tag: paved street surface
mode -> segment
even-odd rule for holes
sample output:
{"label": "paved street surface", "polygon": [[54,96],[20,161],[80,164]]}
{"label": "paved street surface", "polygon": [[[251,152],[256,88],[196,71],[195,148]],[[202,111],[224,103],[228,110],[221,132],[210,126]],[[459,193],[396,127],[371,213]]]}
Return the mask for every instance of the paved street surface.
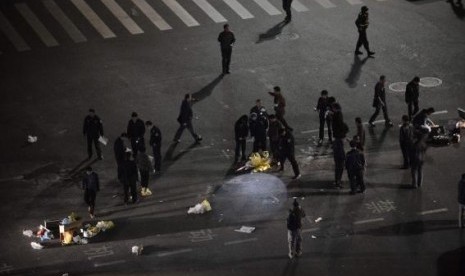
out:
{"label": "paved street surface", "polygon": [[[0,241],[0,275],[231,275],[465,275],[465,232],[457,227],[457,183],[465,168],[464,143],[447,147],[429,147],[424,168],[424,186],[419,190],[410,189],[410,172],[400,169],[401,161],[397,126],[407,110],[402,87],[416,75],[421,76],[420,107],[433,106],[438,112],[431,118],[442,125],[457,117],[457,107],[465,108],[465,10],[459,4],[433,0],[293,0],[293,22],[284,26],[280,23],[284,18],[280,0],[1,0],[0,5],[0,86],[1,90],[0,187],[2,234]],[[350,138],[355,132],[354,118],[360,115],[365,123],[373,111],[372,102],[374,84],[382,73],[388,77],[387,102],[394,127],[385,129],[382,120],[367,133],[367,193],[350,196],[346,173],[342,190],[335,189],[331,145],[317,146],[318,115],[313,110],[321,90],[326,89],[341,103]],[[289,163],[283,173],[234,174],[233,124],[243,114],[247,114],[258,97],[271,113],[273,100],[267,93],[275,85],[281,86],[287,105],[286,119],[294,129],[297,157],[303,176],[295,182]],[[153,194],[134,205],[124,206],[121,186],[116,179],[116,166],[112,149],[113,140],[124,130],[133,111],[159,126],[163,134],[163,163],[161,175],[151,178],[150,184]],[[88,245],[63,246],[53,243],[42,250],[32,250],[31,239],[21,234],[24,229],[34,229],[46,219],[60,219],[74,211],[89,221],[80,186],[81,170],[90,163],[101,178],[101,190],[97,197],[97,220],[112,220],[117,227],[92,239]],[[110,145],[103,149],[104,161],[87,160],[85,139],[82,135],[82,121],[91,106],[102,119]],[[294,196],[298,198],[308,215],[303,224],[304,252],[300,259],[288,260],[285,218]],[[176,119],[185,93],[191,93],[200,100],[194,104],[194,127],[205,139],[196,146],[188,133],[184,133],[180,144],[172,145],[171,141],[178,126]],[[357,34],[354,22],[362,4],[370,8],[370,26],[367,32],[375,57],[353,56]],[[216,39],[226,21],[236,36],[230,75],[221,76],[220,50]],[[187,215],[187,209],[206,198],[210,200],[213,211],[203,215]],[[142,256],[131,255],[132,245],[144,245]],[[244,225],[257,228],[252,234],[233,231]],[[38,136],[37,143],[27,144],[27,135]]]}

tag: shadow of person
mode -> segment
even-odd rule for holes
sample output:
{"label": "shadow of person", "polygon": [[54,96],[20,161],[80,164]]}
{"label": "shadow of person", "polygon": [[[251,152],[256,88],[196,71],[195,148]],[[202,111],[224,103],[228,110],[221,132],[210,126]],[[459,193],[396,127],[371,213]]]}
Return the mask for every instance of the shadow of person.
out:
{"label": "shadow of person", "polygon": [[458,18],[463,20],[465,17],[465,10],[462,3],[462,0],[457,0],[455,4],[454,1],[455,0],[447,0],[447,2],[449,2],[453,11]]}
{"label": "shadow of person", "polygon": [[274,39],[281,33],[284,26],[288,24],[288,22],[284,21],[282,21],[280,22],[271,28],[269,29],[264,33],[259,34],[258,40],[256,41],[256,45],[265,41]]}
{"label": "shadow of person", "polygon": [[367,56],[362,59],[360,59],[359,55],[354,55],[354,60],[350,71],[347,78],[346,77],[345,81],[348,85],[351,88],[355,88],[360,77],[361,70],[363,66],[370,57],[371,56]]}
{"label": "shadow of person", "polygon": [[198,91],[194,93],[192,93],[192,97],[196,100],[191,103],[194,104],[199,101],[201,101],[208,97],[212,94],[213,90],[219,83],[223,78],[224,76],[225,75],[221,74],[218,76],[208,84],[204,87]]}
{"label": "shadow of person", "polygon": [[164,172],[166,172],[168,168],[172,165],[192,149],[196,147],[200,143],[195,142],[190,145],[187,149],[183,150],[176,155],[174,157],[174,152],[178,144],[179,143],[173,142],[172,142],[166,152],[163,159],[163,170],[156,176],[158,177],[162,176]]}

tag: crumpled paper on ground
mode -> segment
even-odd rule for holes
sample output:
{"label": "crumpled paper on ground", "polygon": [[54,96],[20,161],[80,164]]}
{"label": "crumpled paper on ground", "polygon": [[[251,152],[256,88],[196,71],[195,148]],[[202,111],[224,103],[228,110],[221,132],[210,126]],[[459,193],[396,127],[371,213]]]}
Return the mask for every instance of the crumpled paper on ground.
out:
{"label": "crumpled paper on ground", "polygon": [[188,214],[202,214],[206,212],[208,212],[212,210],[210,203],[206,199],[200,203],[195,205],[194,207],[190,207],[188,211]]}
{"label": "crumpled paper on ground", "polygon": [[242,225],[240,229],[237,229],[233,231],[244,233],[250,234],[251,233],[255,230],[255,227],[243,226]]}
{"label": "crumpled paper on ground", "polygon": [[114,224],[112,221],[99,221],[96,226],[98,228],[102,231],[105,231],[109,229],[114,228],[115,225]]}
{"label": "crumpled paper on ground", "polygon": [[42,245],[36,242],[31,242],[31,247],[34,249],[39,250],[44,248]]}
{"label": "crumpled paper on ground", "polygon": [[134,245],[136,246],[134,246],[131,248],[131,252],[136,255],[141,255],[143,250],[143,246],[142,245],[138,246]]}
{"label": "crumpled paper on ground", "polygon": [[24,235],[30,238],[31,237],[33,236],[33,231],[31,230],[23,230],[23,235]]}
{"label": "crumpled paper on ground", "polygon": [[33,143],[37,142],[38,138],[37,136],[28,135],[27,139],[28,143]]}

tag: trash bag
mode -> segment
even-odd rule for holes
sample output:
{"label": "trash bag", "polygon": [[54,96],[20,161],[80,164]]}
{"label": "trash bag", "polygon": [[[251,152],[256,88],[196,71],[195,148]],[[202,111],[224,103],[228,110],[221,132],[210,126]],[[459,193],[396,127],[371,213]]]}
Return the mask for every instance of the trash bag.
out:
{"label": "trash bag", "polygon": [[30,238],[31,237],[33,236],[33,231],[31,230],[23,230],[23,235],[24,235]]}
{"label": "trash bag", "polygon": [[44,248],[44,246],[36,242],[31,242],[31,247],[34,249],[39,250]]}
{"label": "trash bag", "polygon": [[212,210],[210,203],[206,199],[200,203],[196,204],[194,207],[190,207],[188,210],[188,214],[202,214],[206,212],[208,212]]}

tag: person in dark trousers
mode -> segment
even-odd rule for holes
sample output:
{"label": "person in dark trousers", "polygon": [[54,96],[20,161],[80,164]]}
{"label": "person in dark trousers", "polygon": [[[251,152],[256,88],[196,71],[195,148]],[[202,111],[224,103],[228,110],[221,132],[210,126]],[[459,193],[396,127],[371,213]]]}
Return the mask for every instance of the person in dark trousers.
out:
{"label": "person in dark trousers", "polygon": [[414,129],[409,120],[408,115],[403,115],[402,118],[402,125],[400,126],[399,135],[399,142],[403,158],[403,164],[402,169],[408,169],[410,166],[410,152],[412,149],[413,143],[415,138],[414,133]]}
{"label": "person in dark trousers", "polygon": [[464,226],[463,220],[465,208],[465,173],[463,174],[462,175],[461,179],[458,183],[458,193],[459,213],[459,217],[458,221],[459,225],[459,228],[463,228]]}
{"label": "person in dark trousers", "polygon": [[144,148],[140,149],[139,153],[136,158],[136,164],[139,171],[140,177],[140,182],[142,187],[141,192],[141,196],[146,196],[151,195],[151,191],[148,188],[149,179],[150,175],[150,172],[153,171],[153,167],[148,155],[146,154],[146,150],[147,149]]}
{"label": "person in dark trousers", "polygon": [[419,88],[420,78],[417,76],[415,76],[412,81],[409,82],[406,87],[405,96],[405,102],[407,103],[409,120],[411,120],[414,114],[415,115],[419,110]]}
{"label": "person in dark trousers", "polygon": [[295,145],[294,138],[291,132],[283,128],[280,131],[279,149],[280,165],[280,171],[284,171],[284,164],[287,158],[289,160],[292,166],[294,174],[293,180],[299,179],[301,176],[298,164],[295,158]]}
{"label": "person in dark trousers", "polygon": [[338,188],[342,188],[342,178],[344,167],[345,158],[344,141],[349,130],[348,126],[347,126],[343,120],[342,109],[339,103],[333,103],[331,107],[332,117],[332,123],[334,140],[333,145],[333,154],[335,165],[335,186]]}
{"label": "person in dark trousers", "polygon": [[289,23],[292,19],[292,14],[291,9],[292,1],[294,0],[283,0],[282,4],[283,6],[283,10],[285,11],[286,15],[284,22]]}
{"label": "person in dark trousers", "polygon": [[99,142],[99,137],[103,135],[103,125],[101,120],[95,113],[95,109],[89,109],[89,114],[85,117],[83,127],[83,134],[87,139],[87,145],[88,159],[91,159],[93,154],[92,151],[92,143],[94,144],[96,151],[98,159],[101,160],[103,159]]}
{"label": "person in dark trousers", "polygon": [[136,156],[140,149],[145,148],[145,139],[144,141],[145,127],[144,123],[139,117],[138,119],[138,115],[136,112],[132,112],[131,117],[131,118],[128,123],[127,128],[127,135],[131,142],[131,145],[134,156]]}
{"label": "person in dark trousers", "polygon": [[291,260],[295,256],[299,257],[302,253],[302,220],[306,215],[304,211],[298,203],[295,197],[293,203],[293,208],[289,210],[287,221],[288,237],[288,243],[289,251],[288,255]]}
{"label": "person in dark trousers", "polygon": [[355,120],[356,128],[357,132],[356,136],[358,137],[358,141],[359,145],[358,147],[360,150],[364,151],[365,144],[366,138],[365,130],[361,119],[360,117],[356,117]]}
{"label": "person in dark trousers", "polygon": [[253,146],[253,152],[266,151],[267,147],[266,137],[267,133],[268,123],[268,115],[265,108],[261,104],[261,100],[257,98],[255,106],[251,108],[249,120],[249,127],[251,135],[254,139]]}
{"label": "person in dark trousers", "polygon": [[420,138],[415,141],[410,152],[410,161],[412,180],[412,188],[419,188],[422,186],[423,178],[423,165],[426,152],[426,145],[423,138]]}
{"label": "person in dark trousers", "polygon": [[236,144],[235,151],[235,163],[239,163],[239,159],[241,156],[241,161],[246,161],[247,159],[246,152],[245,154],[246,148],[246,140],[248,136],[249,132],[249,128],[248,121],[249,119],[247,115],[243,115],[236,121],[235,126],[235,140]]}
{"label": "person in dark trousers", "polygon": [[355,141],[350,141],[350,145],[351,149],[347,154],[345,164],[350,184],[351,191],[350,194],[356,194],[357,192],[364,193],[365,189],[364,179],[365,161],[364,153],[357,149],[357,145]]}
{"label": "person in dark trousers", "polygon": [[232,47],[236,40],[233,32],[229,29],[229,24],[226,24],[223,26],[224,30],[219,34],[218,39],[218,41],[220,44],[222,59],[222,73],[225,74],[230,74],[230,64],[232,52]]}
{"label": "person in dark trousers", "polygon": [[84,191],[84,200],[88,207],[89,216],[93,218],[95,217],[94,213],[96,200],[96,195],[99,190],[100,190],[99,182],[99,178],[97,173],[93,172],[92,168],[90,166],[86,168],[86,173],[82,181],[82,188]]}
{"label": "person in dark trousers", "polygon": [[114,153],[117,165],[117,172],[118,180],[123,183],[124,169],[124,165],[126,153],[127,146],[126,145],[128,136],[124,131],[119,137],[115,139],[114,146]]}
{"label": "person in dark trousers", "polygon": [[124,188],[124,202],[126,205],[129,201],[129,192],[131,193],[132,203],[136,203],[137,201],[137,187],[136,183],[138,178],[138,172],[136,163],[132,156],[130,152],[126,153],[126,159],[124,165],[124,180],[123,184]]}
{"label": "person in dark trousers", "polygon": [[356,18],[355,24],[357,27],[359,35],[358,38],[356,46],[355,54],[357,55],[361,55],[363,53],[359,50],[362,45],[363,45],[366,51],[368,56],[372,56],[376,53],[371,51],[370,50],[369,43],[367,39],[367,36],[366,31],[368,27],[369,23],[368,9],[366,6],[362,6],[361,11],[358,15],[357,20]]}
{"label": "person in dark trousers", "polygon": [[430,131],[431,133],[431,127],[432,123],[429,118],[429,116],[435,112],[435,109],[432,107],[428,107],[430,108],[423,109],[417,114],[413,117],[412,124],[415,129],[416,133],[423,134],[427,135]]}
{"label": "person in dark trousers", "polygon": [[156,126],[150,121],[146,121],[145,124],[148,129],[149,129],[150,133],[149,145],[151,146],[154,159],[154,168],[156,173],[159,173],[161,170],[161,151],[162,135],[160,129]]}
{"label": "person in dark trousers", "polygon": [[381,75],[379,80],[375,86],[374,98],[373,99],[373,104],[372,104],[375,109],[375,111],[371,117],[368,122],[371,127],[375,126],[374,122],[380,111],[380,109],[382,109],[384,118],[385,120],[385,125],[389,127],[393,125],[393,124],[389,118],[388,113],[386,100],[385,85],[386,79],[384,75]]}
{"label": "person in dark trousers", "polygon": [[321,95],[318,100],[315,110],[319,113],[319,138],[318,145],[322,145],[323,140],[324,136],[324,132],[325,122],[328,130],[328,138],[331,143],[332,139],[332,136],[331,121],[327,113],[330,106],[329,105],[328,91],[327,90],[323,90],[322,92],[321,90]]}
{"label": "person in dark trousers", "polygon": [[187,93],[189,94],[185,94],[184,100],[182,102],[179,115],[177,119],[180,125],[177,131],[173,140],[173,142],[178,143],[180,142],[180,138],[185,128],[186,129],[187,128],[193,137],[196,142],[199,143],[202,139],[202,137],[195,132],[192,123],[193,115],[192,106],[191,108],[192,102],[194,100],[191,95],[192,94]]}
{"label": "person in dark trousers", "polygon": [[272,164],[276,164],[280,162],[279,155],[279,149],[280,131],[283,127],[284,128],[280,121],[279,121],[273,113],[269,117],[269,121],[268,136],[270,145],[270,149],[272,156]]}
{"label": "person in dark trousers", "polygon": [[282,124],[287,129],[292,131],[293,129],[289,126],[284,118],[286,102],[284,97],[282,96],[280,86],[276,86],[272,89],[275,91],[271,92],[267,92],[274,97],[274,108],[276,117]]}

